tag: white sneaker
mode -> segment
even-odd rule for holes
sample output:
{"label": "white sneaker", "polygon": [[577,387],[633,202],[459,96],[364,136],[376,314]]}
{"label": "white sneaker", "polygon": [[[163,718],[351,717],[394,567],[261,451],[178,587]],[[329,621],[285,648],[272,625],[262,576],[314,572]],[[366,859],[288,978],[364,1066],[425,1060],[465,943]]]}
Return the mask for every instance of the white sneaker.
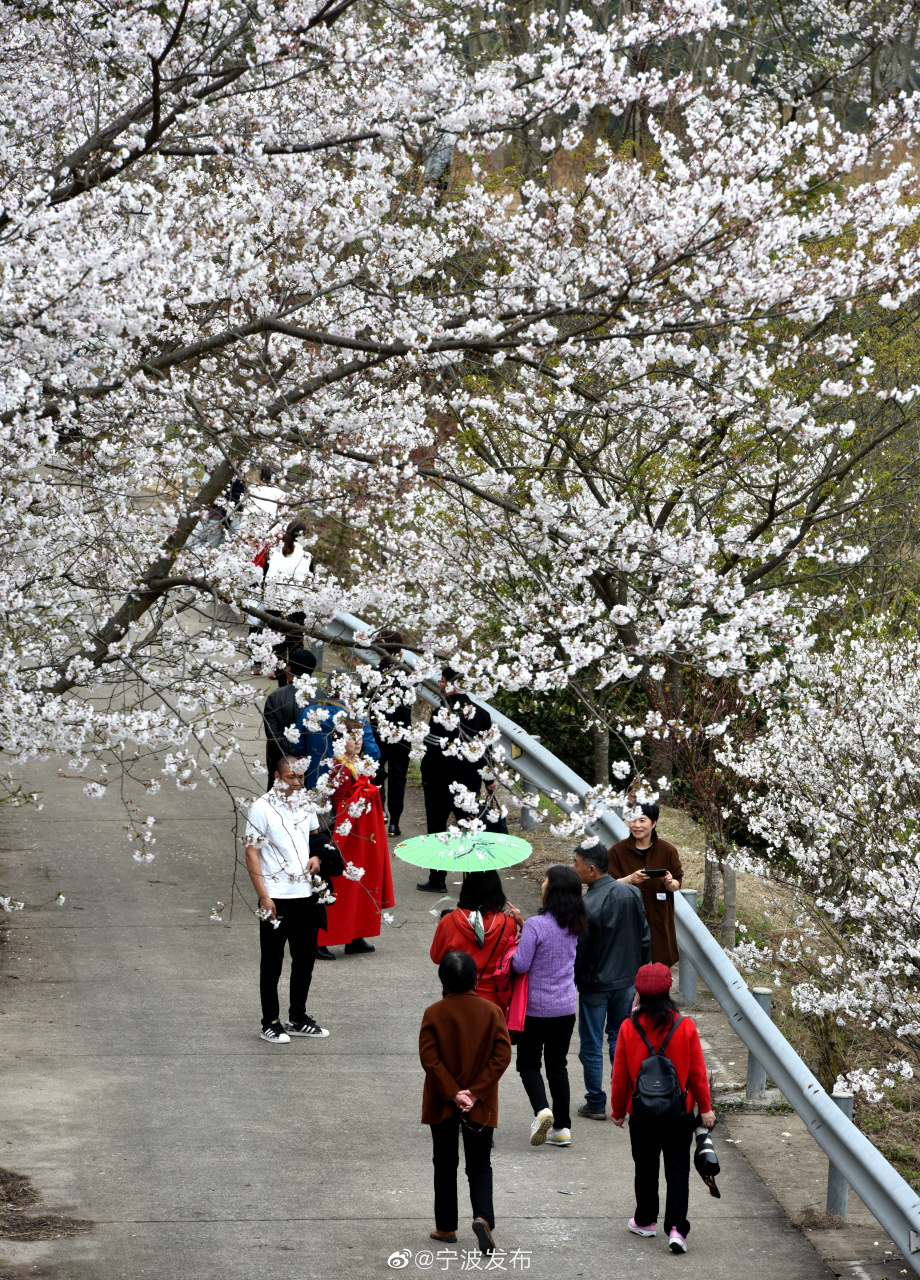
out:
{"label": "white sneaker", "polygon": [[530,1141],[531,1145],[536,1146],[544,1144],[546,1140],[546,1134],[553,1124],[553,1112],[548,1108],[543,1108],[536,1116],[532,1124]]}
{"label": "white sneaker", "polygon": [[549,1131],[546,1137],[546,1142],[548,1145],[567,1146],[571,1144],[571,1132],[569,1128],[565,1127],[557,1129],[553,1126]]}
{"label": "white sneaker", "polygon": [[260,1037],[267,1042],[281,1044],[286,1043],[290,1043],[290,1037],[283,1029],[279,1021],[275,1021],[265,1028],[261,1030]]}

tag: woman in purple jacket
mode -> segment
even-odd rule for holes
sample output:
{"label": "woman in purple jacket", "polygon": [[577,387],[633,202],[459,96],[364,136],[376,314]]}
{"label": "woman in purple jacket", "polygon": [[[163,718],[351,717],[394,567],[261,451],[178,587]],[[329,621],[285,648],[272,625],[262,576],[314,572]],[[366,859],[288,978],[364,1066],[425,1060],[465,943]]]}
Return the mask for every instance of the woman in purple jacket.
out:
{"label": "woman in purple jacket", "polygon": [[[577,1002],[574,971],[577,938],[589,930],[581,883],[573,867],[551,866],[542,885],[543,904],[538,915],[525,921],[512,965],[514,972],[529,974],[528,997],[524,1029],[514,1035],[517,1045],[516,1066],[536,1116],[531,1128],[531,1144],[571,1145],[570,1093],[566,1059],[575,1022]],[[546,1072],[553,1108],[548,1107],[546,1088],[541,1071],[541,1057],[545,1059]]]}

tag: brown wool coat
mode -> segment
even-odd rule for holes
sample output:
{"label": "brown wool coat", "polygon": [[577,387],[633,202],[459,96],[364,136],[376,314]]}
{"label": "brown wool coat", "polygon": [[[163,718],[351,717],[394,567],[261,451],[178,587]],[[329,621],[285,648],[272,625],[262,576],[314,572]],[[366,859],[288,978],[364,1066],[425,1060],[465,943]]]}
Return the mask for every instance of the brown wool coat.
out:
{"label": "brown wool coat", "polygon": [[[659,900],[657,894],[664,892],[661,879],[650,879],[640,887],[651,935],[651,962],[673,966],[679,958],[674,917],[673,892],[667,892],[664,901]],[[673,845],[657,836],[657,830],[652,831],[652,847],[637,852],[633,835],[612,846],[609,851],[609,873],[617,879],[622,879],[639,869],[665,867],[676,881],[682,881],[684,874],[677,849]]]}
{"label": "brown wool coat", "polygon": [[425,1010],[419,1036],[419,1056],[426,1075],[423,1094],[421,1123],[436,1124],[458,1112],[452,1098],[463,1089],[469,1089],[479,1100],[468,1114],[471,1120],[479,1124],[496,1127],[498,1118],[498,1084],[511,1060],[511,1044],[504,1017],[498,1006],[472,992],[448,995]]}

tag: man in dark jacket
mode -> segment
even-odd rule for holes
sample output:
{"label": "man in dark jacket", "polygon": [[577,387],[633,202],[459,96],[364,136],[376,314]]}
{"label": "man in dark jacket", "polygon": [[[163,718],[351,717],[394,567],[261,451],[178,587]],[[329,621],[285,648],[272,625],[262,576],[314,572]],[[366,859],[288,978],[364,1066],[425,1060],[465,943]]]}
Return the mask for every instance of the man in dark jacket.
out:
{"label": "man in dark jacket", "polygon": [[[462,744],[491,729],[491,716],[457,688],[458,672],[445,666],[439,686],[447,704],[431,716],[425,742],[426,750],[421,766],[427,829],[429,834],[446,831],[452,812],[457,820],[475,817],[479,806],[471,811],[462,807],[450,787],[459,783],[478,799],[482,785],[483,758],[473,762],[462,751]],[[418,889],[445,893],[447,873],[431,870],[428,880],[417,884]],[[450,727],[443,722],[445,712],[457,719],[457,725]]]}
{"label": "man in dark jacket", "polygon": [[579,1058],[582,1064],[586,1091],[584,1104],[577,1113],[588,1118],[605,1120],[607,1096],[603,1087],[603,1046],[605,1023],[612,1065],[620,1025],[629,1016],[633,1000],[635,975],[642,965],[650,962],[650,934],[640,890],[615,879],[608,874],[608,853],[601,844],[585,842],[576,849],[573,864],[577,874],[587,889],[584,899],[590,930],[579,939],[576,952],[575,979],[579,994]]}
{"label": "man in dark jacket", "polygon": [[302,708],[297,703],[293,679],[298,676],[311,674],[316,667],[316,659],[310,651],[302,648],[294,648],[289,653],[286,671],[288,682],[270,694],[264,703],[263,715],[266,737],[266,763],[270,789],[273,783],[275,770],[282,757],[294,752],[295,748],[285,731],[296,723]]}
{"label": "man in dark jacket", "polygon": [[411,727],[411,706],[406,700],[406,686],[400,682],[398,665],[402,659],[403,635],[394,629],[380,632],[378,639],[387,649],[390,656],[382,658],[379,667],[380,672],[393,671],[375,694],[372,724],[380,752],[380,765],[374,779],[388,814],[388,835],[401,836],[399,824],[403,809],[411,746],[406,736]]}

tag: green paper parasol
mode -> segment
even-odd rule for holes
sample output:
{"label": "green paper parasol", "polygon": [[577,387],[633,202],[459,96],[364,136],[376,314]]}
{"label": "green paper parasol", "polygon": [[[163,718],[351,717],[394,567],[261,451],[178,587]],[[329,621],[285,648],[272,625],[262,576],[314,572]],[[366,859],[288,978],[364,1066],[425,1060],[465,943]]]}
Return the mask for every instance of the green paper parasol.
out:
{"label": "green paper parasol", "polygon": [[479,834],[466,834],[455,836],[439,833],[411,838],[396,845],[393,851],[398,858],[417,867],[440,871],[467,872],[497,870],[523,862],[532,853],[532,846],[524,839],[502,834],[484,832]]}

